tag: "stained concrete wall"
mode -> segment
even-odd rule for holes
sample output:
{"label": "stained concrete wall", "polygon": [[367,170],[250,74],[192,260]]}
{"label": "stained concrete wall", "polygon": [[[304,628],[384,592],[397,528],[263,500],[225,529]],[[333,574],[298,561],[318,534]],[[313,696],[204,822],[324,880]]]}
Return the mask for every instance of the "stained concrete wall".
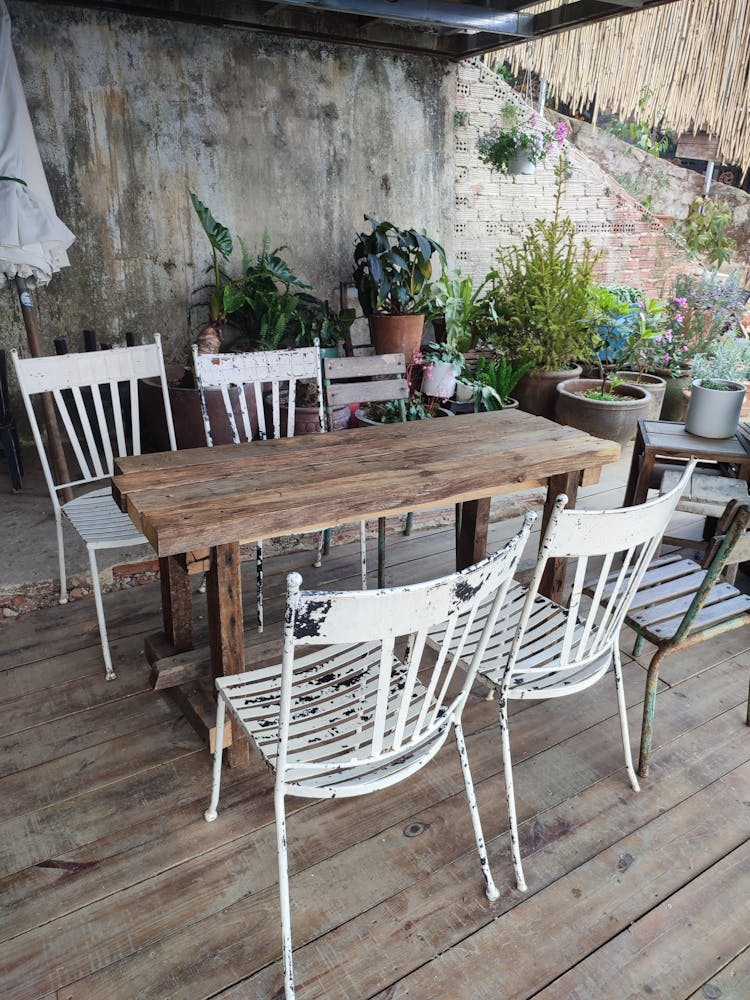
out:
{"label": "stained concrete wall", "polygon": [[[190,308],[209,261],[209,246],[188,198],[193,189],[220,220],[256,250],[267,226],[273,246],[288,243],[290,264],[322,295],[338,294],[339,282],[350,279],[353,242],[366,212],[406,227],[424,228],[453,254],[453,211],[455,68],[436,59],[296,40],[258,33],[9,0],[14,46],[40,151],[58,214],[78,237],[69,252],[71,264],[37,295],[45,352],[52,353],[52,338],[67,336],[73,349],[81,349],[81,329],[94,328],[104,340],[121,340],[127,330],[145,336],[161,331],[168,360],[182,361],[205,313]],[[8,291],[0,293],[0,345],[26,347],[19,305]]]}

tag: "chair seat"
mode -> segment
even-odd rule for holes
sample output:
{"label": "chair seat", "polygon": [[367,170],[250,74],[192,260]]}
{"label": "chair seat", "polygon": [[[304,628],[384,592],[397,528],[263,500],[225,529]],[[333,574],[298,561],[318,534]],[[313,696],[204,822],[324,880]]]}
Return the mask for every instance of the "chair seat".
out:
{"label": "chair seat", "polygon": [[144,535],[135,527],[128,514],[122,512],[115,503],[110,487],[104,487],[77,497],[62,506],[62,511],[88,546],[95,548],[117,547],[138,544],[149,544]]}
{"label": "chair seat", "polygon": [[[652,562],[630,607],[625,622],[653,643],[664,643],[674,636],[699,587],[707,573],[696,561],[671,554]],[[750,597],[727,582],[719,581],[713,587],[705,604],[689,626],[688,635],[706,630],[741,615],[750,615]]]}
{"label": "chair seat", "polygon": [[[586,688],[600,678],[611,664],[611,648],[604,649],[572,670],[560,669],[560,662],[569,611],[547,598],[537,594],[515,666],[507,696],[514,699],[558,697]],[[509,590],[504,609],[496,624],[482,660],[478,677],[495,689],[499,690],[528,589],[517,583]],[[474,654],[491,606],[480,607],[461,655],[467,662]],[[580,622],[574,631],[569,656],[574,657],[585,628]],[[439,640],[444,633],[440,630],[430,634],[432,639]]]}
{"label": "chair seat", "polygon": [[[419,768],[439,750],[449,731],[450,715],[446,713],[444,726],[428,740],[433,746],[420,745],[418,754],[412,744],[406,752],[397,751],[375,756],[368,753],[372,740],[381,650],[376,642],[328,647],[296,657],[285,778],[285,784],[294,789],[291,793],[307,797],[340,797],[373,791],[400,780]],[[281,663],[216,680],[217,687],[270,768],[275,770],[279,738]],[[395,706],[399,703],[406,667],[394,656],[391,685],[391,700]],[[355,756],[359,747],[363,750],[361,763],[343,768],[338,762],[342,757]],[[419,715],[419,707],[405,723],[404,742],[409,740]],[[417,680],[411,702],[421,708],[426,690]]]}
{"label": "chair seat", "polygon": [[[744,480],[703,472],[696,472],[691,476],[676,508],[681,511],[718,519],[724,511],[729,501],[733,500],[748,501],[748,486]],[[674,488],[680,479],[681,473],[679,469],[667,469],[662,476],[661,491],[666,492]]]}

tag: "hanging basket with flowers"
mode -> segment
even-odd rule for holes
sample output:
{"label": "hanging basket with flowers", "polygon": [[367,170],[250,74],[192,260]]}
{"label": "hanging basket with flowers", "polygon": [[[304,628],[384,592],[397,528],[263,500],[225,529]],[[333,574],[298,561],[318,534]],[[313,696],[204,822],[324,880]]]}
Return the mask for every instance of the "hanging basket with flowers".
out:
{"label": "hanging basket with flowers", "polygon": [[534,172],[537,164],[551,152],[560,150],[568,132],[568,125],[562,120],[557,123],[553,132],[548,132],[535,112],[527,122],[520,123],[516,120],[517,110],[509,101],[503,113],[505,126],[498,121],[493,121],[488,131],[480,135],[477,142],[477,149],[480,160],[499,173],[510,174],[528,174]]}

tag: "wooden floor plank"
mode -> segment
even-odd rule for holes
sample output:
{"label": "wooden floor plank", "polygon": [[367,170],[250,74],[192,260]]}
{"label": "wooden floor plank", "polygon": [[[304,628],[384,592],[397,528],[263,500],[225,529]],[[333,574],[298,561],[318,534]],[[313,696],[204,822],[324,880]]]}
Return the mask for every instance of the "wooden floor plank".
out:
{"label": "wooden floor plank", "polygon": [[[414,890],[415,866],[424,855],[429,859],[428,871],[442,872],[462,851],[466,869],[464,886],[478,887],[479,869],[471,844],[467,810],[454,753],[448,755],[448,764],[453,766],[452,796],[420,813],[406,812],[391,829],[377,833],[364,853],[358,841],[374,830],[366,821],[375,809],[381,827],[383,818],[395,820],[394,801],[408,795],[406,806],[419,808],[418,790],[427,786],[434,802],[435,772],[425,768],[415,779],[380,796],[369,796],[351,803],[323,803],[292,818],[289,827],[292,872],[297,871],[302,856],[306,867],[293,878],[297,935],[314,934],[345,919],[352,908],[370,910],[392,884],[382,877],[384,869],[405,881],[403,896]],[[244,883],[235,886],[236,901],[228,907],[224,872],[207,870],[203,877],[207,884],[218,878],[215,896],[225,908],[222,916],[208,914],[196,924],[148,945],[139,953],[68,989],[72,998],[116,994],[129,982],[146,996],[158,996],[167,979],[158,979],[151,991],[147,984],[154,976],[154,949],[175,995],[190,996],[190,989],[217,989],[216,977],[230,972],[215,969],[209,955],[215,950],[234,955],[228,969],[252,969],[252,964],[272,962],[278,955],[278,907],[273,860],[266,889],[255,883],[251,900],[244,899]],[[496,747],[489,747],[479,733],[468,746],[477,785],[477,795],[484,817],[496,814],[503,797]],[[605,771],[592,774],[588,764],[577,769],[579,788],[605,785],[596,779],[617,769],[617,792],[608,794],[626,816],[633,809],[622,770],[621,749]],[[550,827],[531,821],[535,806],[525,804],[530,795],[519,801],[519,814],[527,821],[523,839],[531,838],[530,850],[537,850],[550,838],[554,840],[562,834],[558,816]],[[200,954],[195,949],[188,982],[169,956],[182,954],[188,937],[202,942]],[[575,709],[572,699],[561,699],[557,705],[535,706],[547,712],[547,725],[540,728],[550,736],[550,710]],[[349,847],[337,828],[341,812],[348,815],[355,842]],[[602,733],[595,730],[609,726],[609,720],[581,733],[578,739],[590,736],[593,746],[603,747]],[[496,771],[486,780],[479,753],[490,749]],[[559,744],[526,762],[528,768],[545,756],[549,767],[560,754]],[[560,788],[545,783],[547,808],[560,804]],[[266,841],[266,858],[275,857],[271,828],[261,832]],[[498,872],[509,872],[506,838],[502,836],[503,847]],[[451,897],[441,901],[446,913],[453,907],[467,905]],[[266,980],[247,994],[265,996]],[[518,783],[525,783],[525,766],[522,762],[517,769]],[[478,912],[483,919],[486,915],[480,890]],[[304,834],[311,824],[316,831],[313,840]],[[196,981],[199,971],[208,978],[202,985]],[[602,801],[597,799],[595,815],[602,813]],[[404,849],[406,828],[420,832],[408,836]],[[389,854],[373,853],[373,843]],[[419,860],[409,856],[418,844]],[[277,929],[275,935],[267,932],[268,922]],[[438,787],[444,789],[447,783],[438,775]],[[453,892],[461,892],[454,880],[450,882]],[[325,901],[320,898],[320,886],[325,886]],[[598,833],[593,851],[597,853],[600,845]],[[445,758],[447,746],[437,760]],[[615,829],[625,820],[620,816]],[[117,911],[123,920],[123,906]]]}
{"label": "wooden floor plank", "polygon": [[540,1000],[580,1000],[599,995],[613,983],[617,984],[619,995],[625,1000],[646,995],[684,997],[689,995],[731,956],[747,946],[750,917],[750,894],[746,891],[750,880],[750,842],[745,835],[743,843],[713,866],[701,879],[693,880],[608,943],[537,995]]}
{"label": "wooden floor plank", "polygon": [[691,994],[688,1000],[737,1000],[746,1000],[750,995],[750,944],[747,944],[740,953],[707,981],[700,986],[698,990]]}
{"label": "wooden floor plank", "polygon": [[[572,967],[591,962],[597,969],[596,948],[610,948],[610,938],[625,933],[642,914],[645,900],[650,908],[674,899],[676,893],[746,841],[747,826],[740,803],[750,794],[750,765],[746,764],[680,803],[535,894],[401,981],[388,995],[395,1000],[408,996],[436,1000],[451,990],[456,1000],[494,1000],[500,993],[505,1000],[518,1000],[534,995],[546,997],[607,996],[607,984],[616,984],[617,996],[648,994],[651,990],[641,988],[632,994],[620,990],[621,977],[614,963],[609,970],[613,977],[595,984],[582,978],[582,988],[574,993],[566,977],[545,990],[558,973],[561,954]],[[538,940],[541,946],[529,949],[529,938]],[[653,996],[667,996],[668,990],[655,990]],[[716,816],[726,817],[726,822],[716,823]]]}

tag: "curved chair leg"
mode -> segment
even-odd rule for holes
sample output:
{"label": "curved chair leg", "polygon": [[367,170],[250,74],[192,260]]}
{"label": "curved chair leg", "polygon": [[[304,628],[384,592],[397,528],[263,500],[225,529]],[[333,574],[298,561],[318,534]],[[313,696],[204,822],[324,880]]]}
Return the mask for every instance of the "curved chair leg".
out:
{"label": "curved chair leg", "polygon": [[324,530],[324,536],[323,555],[327,556],[330,552],[332,539],[332,530],[328,528]]}
{"label": "curved chair leg", "polygon": [[527,891],[521,860],[517,824],[512,773],[512,763],[510,751],[507,705],[506,698],[502,694],[498,700],[499,714],[502,743],[502,754],[509,824],[511,852],[518,890],[522,892]]}
{"label": "curved chair leg", "polygon": [[632,652],[632,656],[635,657],[639,655],[643,647],[645,640],[643,635],[637,633]]}
{"label": "curved chair leg", "polygon": [[638,773],[642,778],[648,775],[649,762],[652,740],[653,719],[654,715],[660,661],[664,652],[659,648],[652,658],[648,669],[645,693],[644,709],[641,734],[640,751]]}
{"label": "curved chair leg", "polygon": [[386,531],[386,522],[385,518],[378,518],[378,588],[385,588],[385,571]]}
{"label": "curved chair leg", "polygon": [[97,617],[105,669],[105,680],[113,680],[117,678],[112,665],[108,641],[101,590],[95,551],[92,547],[88,549]]}
{"label": "curved chair leg", "polygon": [[629,779],[634,791],[641,791],[633,766],[627,717],[627,709],[625,701],[621,664],[621,660],[619,647],[616,643],[613,650],[614,671],[619,713],[622,740],[627,771]]}
{"label": "curved chair leg", "polygon": [[282,956],[284,972],[284,986],[286,1000],[294,1000],[295,994],[293,970],[293,953],[291,931],[290,899],[289,894],[287,849],[284,797],[283,790],[277,786],[274,793],[274,799],[276,826],[281,920],[282,938]]}
{"label": "curved chair leg", "polygon": [[59,509],[55,506],[55,515],[58,551],[58,557],[60,584],[60,591],[59,604],[66,604],[68,601],[66,572],[62,523],[62,516]]}
{"label": "curved chair leg", "polygon": [[219,695],[217,703],[217,709],[215,729],[215,747],[213,769],[213,782],[210,803],[204,814],[204,819],[208,822],[214,821],[217,817],[217,810],[220,793],[222,756],[223,750],[223,736],[225,720],[225,700]]}
{"label": "curved chair leg", "polygon": [[413,512],[409,512],[406,517],[406,520],[404,530],[404,535],[407,536],[411,535],[413,528],[413,524],[414,516]]}
{"label": "curved chair leg", "polygon": [[367,562],[366,539],[367,526],[365,520],[360,523],[360,558],[361,580],[362,589],[367,590]]}
{"label": "curved chair leg", "polygon": [[500,895],[492,877],[478,809],[461,725],[457,722],[454,727],[457,746],[462,768],[464,780],[474,833],[485,883],[485,894],[490,901],[496,900]]}
{"label": "curved chair leg", "polygon": [[262,633],[264,629],[263,594],[263,551],[262,542],[258,542],[256,552],[256,572],[257,594],[257,627],[258,633]]}

